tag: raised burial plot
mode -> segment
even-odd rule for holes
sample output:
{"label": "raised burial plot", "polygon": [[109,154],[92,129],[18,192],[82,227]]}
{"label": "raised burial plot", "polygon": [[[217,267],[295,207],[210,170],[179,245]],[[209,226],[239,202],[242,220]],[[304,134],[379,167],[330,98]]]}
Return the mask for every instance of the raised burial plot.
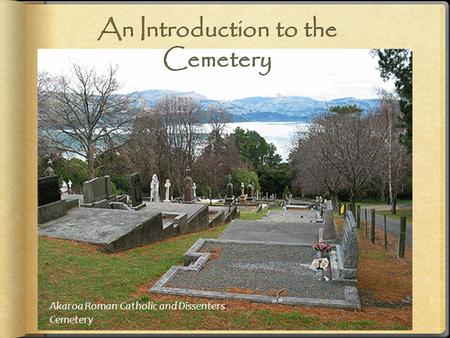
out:
{"label": "raised burial plot", "polygon": [[69,211],[65,216],[40,225],[38,231],[39,235],[62,239],[78,241],[100,246],[109,252],[119,251],[147,244],[163,239],[164,235],[167,230],[163,228],[162,216],[160,212],[156,211],[140,214],[133,211],[104,209],[94,208],[76,208]]}
{"label": "raised burial plot", "polygon": [[208,206],[203,204],[190,204],[176,203],[154,202],[146,202],[146,207],[135,212],[145,215],[152,212],[157,211],[164,213],[170,212],[175,213],[182,213],[187,215],[187,223],[182,225],[179,231],[182,234],[200,231],[208,228],[209,221],[208,214]]}
{"label": "raised burial plot", "polygon": [[348,308],[360,308],[360,303],[357,288],[354,286],[336,283],[322,278],[321,272],[310,267],[311,262],[318,254],[308,245],[267,242],[235,241],[200,239],[194,245],[185,255],[185,266],[173,266],[149,291],[157,293],[224,299],[237,299],[273,303],[296,305],[324,306]]}

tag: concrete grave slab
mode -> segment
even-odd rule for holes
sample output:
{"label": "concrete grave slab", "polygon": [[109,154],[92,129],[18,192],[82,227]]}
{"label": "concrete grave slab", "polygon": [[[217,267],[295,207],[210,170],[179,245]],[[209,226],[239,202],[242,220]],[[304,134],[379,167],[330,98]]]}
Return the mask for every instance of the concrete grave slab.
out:
{"label": "concrete grave slab", "polygon": [[151,243],[165,238],[162,226],[162,216],[160,212],[155,211],[144,214],[122,210],[103,209],[91,208],[75,208],[68,211],[67,215],[55,220],[40,225],[38,231],[39,235],[62,239],[73,240],[101,246],[107,251],[112,252],[131,248]]}
{"label": "concrete grave slab", "polygon": [[257,241],[272,241],[286,243],[305,243],[312,244],[318,242],[321,227],[318,224],[310,223],[275,222],[264,219],[257,221],[233,220],[222,233],[219,239],[230,240]]}
{"label": "concrete grave slab", "polygon": [[312,223],[316,220],[316,212],[308,209],[293,211],[289,210],[285,211],[269,211],[266,217],[262,219],[263,221],[286,222]]}

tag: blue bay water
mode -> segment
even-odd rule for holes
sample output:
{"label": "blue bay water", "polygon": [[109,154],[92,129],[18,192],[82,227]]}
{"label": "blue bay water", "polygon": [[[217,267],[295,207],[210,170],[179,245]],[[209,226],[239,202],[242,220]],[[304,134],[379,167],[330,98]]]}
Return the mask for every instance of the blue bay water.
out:
{"label": "blue bay water", "polygon": [[[295,143],[299,133],[307,131],[309,125],[308,123],[288,122],[240,122],[238,123],[227,123],[225,127],[225,132],[229,133],[233,132],[235,128],[239,127],[245,130],[251,130],[255,131],[263,137],[265,138],[268,143],[272,143],[275,145],[277,152],[285,162],[288,158],[289,154]],[[209,125],[205,124],[201,126],[202,132],[209,132],[210,130]],[[77,155],[72,153],[65,153],[64,156],[68,158],[75,157],[81,158]]]}
{"label": "blue bay water", "polygon": [[[225,129],[225,133],[231,133],[235,128],[239,127],[243,129],[253,130],[255,131],[265,138],[268,143],[272,143],[276,146],[277,152],[284,160],[287,160],[289,153],[294,145],[298,134],[306,131],[309,125],[308,123],[290,122],[241,122],[237,123],[227,123]],[[208,131],[208,126],[204,124],[204,128]]]}

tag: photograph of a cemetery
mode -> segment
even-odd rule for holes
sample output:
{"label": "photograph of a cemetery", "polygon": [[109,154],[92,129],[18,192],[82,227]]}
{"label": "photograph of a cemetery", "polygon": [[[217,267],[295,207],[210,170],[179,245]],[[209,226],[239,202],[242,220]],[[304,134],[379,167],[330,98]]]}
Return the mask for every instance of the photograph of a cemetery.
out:
{"label": "photograph of a cemetery", "polygon": [[[237,53],[271,56],[271,72],[263,77],[257,68],[194,68],[173,72],[163,66],[163,50],[45,50],[38,51],[38,329],[43,330],[209,330],[213,331],[392,330],[412,330],[412,51],[404,49],[306,49],[233,51]],[[233,52],[229,50],[195,50],[196,55],[218,56]],[[183,64],[185,56],[180,54],[170,62]]]}

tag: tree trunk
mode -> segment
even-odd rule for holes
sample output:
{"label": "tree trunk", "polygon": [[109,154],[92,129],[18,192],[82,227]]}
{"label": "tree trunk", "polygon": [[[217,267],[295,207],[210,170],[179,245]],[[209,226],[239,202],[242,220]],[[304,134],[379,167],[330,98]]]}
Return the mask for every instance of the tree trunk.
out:
{"label": "tree trunk", "polygon": [[392,195],[391,206],[391,214],[395,215],[397,214],[396,210],[397,200],[397,194],[395,190]]}
{"label": "tree trunk", "polygon": [[89,144],[88,146],[87,155],[87,163],[88,169],[87,167],[88,173],[89,180],[95,178],[95,174],[94,161],[95,152],[93,144]]}
{"label": "tree trunk", "polygon": [[390,117],[389,119],[389,132],[388,153],[388,176],[389,198],[389,202],[391,206],[391,211],[394,215],[395,214],[396,204],[396,197],[394,197],[394,190],[392,174],[392,143],[393,141],[392,136],[393,138],[392,131],[392,123]]}
{"label": "tree trunk", "polygon": [[356,195],[354,191],[352,190],[350,190],[349,199],[349,205],[351,212],[352,210],[353,215],[355,215],[355,195]]}

